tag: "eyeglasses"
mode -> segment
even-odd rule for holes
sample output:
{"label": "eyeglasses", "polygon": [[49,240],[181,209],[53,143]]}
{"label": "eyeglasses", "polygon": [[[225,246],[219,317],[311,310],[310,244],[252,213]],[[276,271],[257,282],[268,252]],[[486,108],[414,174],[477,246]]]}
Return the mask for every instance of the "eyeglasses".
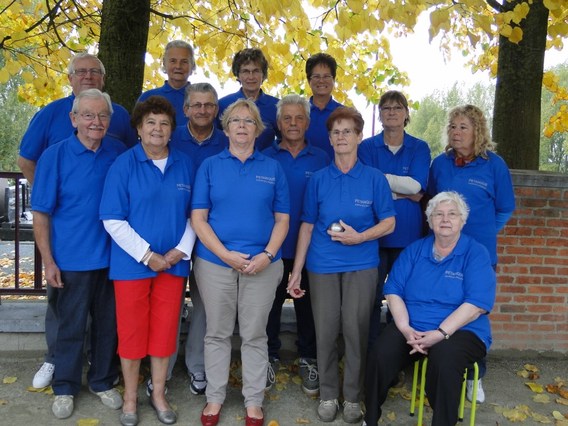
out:
{"label": "eyeglasses", "polygon": [[228,124],[231,125],[233,124],[238,125],[242,123],[242,124],[252,126],[256,126],[256,122],[254,119],[246,118],[239,118],[233,117],[235,118],[229,118],[228,120]]}
{"label": "eyeglasses", "polygon": [[73,75],[74,74],[80,77],[83,77],[90,73],[93,76],[99,76],[103,74],[102,69],[92,68],[90,69],[77,69],[73,71]]}
{"label": "eyeglasses", "polygon": [[213,103],[208,103],[195,103],[187,106],[190,108],[200,110],[204,107],[206,110],[210,110],[214,109],[217,105]]}
{"label": "eyeglasses", "polygon": [[242,69],[239,71],[239,75],[245,76],[249,76],[253,75],[256,76],[262,75],[262,70],[257,68],[252,70],[248,69]]}
{"label": "eyeglasses", "polygon": [[380,107],[380,111],[387,112],[396,112],[396,113],[400,112],[405,109],[403,106],[398,105],[396,106],[386,106]]}
{"label": "eyeglasses", "polygon": [[101,113],[97,114],[91,113],[74,113],[80,115],[81,117],[87,121],[93,121],[98,117],[100,121],[107,121],[110,119],[111,115],[107,113]]}
{"label": "eyeglasses", "polygon": [[333,76],[328,74],[324,75],[314,74],[315,75],[311,75],[310,80],[315,81],[329,81],[333,80]]}
{"label": "eyeglasses", "polygon": [[340,131],[338,130],[331,131],[330,133],[329,133],[331,137],[336,139],[339,138],[340,135],[344,137],[345,138],[350,137],[350,136],[355,134],[356,133],[354,129],[345,129]]}
{"label": "eyeglasses", "polygon": [[456,220],[462,216],[460,213],[453,211],[447,212],[449,213],[444,213],[439,211],[435,211],[431,213],[431,218],[435,220],[441,220],[445,218],[447,218],[452,221]]}

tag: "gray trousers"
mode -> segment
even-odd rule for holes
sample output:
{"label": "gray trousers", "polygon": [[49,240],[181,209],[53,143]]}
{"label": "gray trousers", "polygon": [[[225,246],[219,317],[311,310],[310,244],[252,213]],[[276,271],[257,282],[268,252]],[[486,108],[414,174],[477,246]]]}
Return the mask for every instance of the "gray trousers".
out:
{"label": "gray trousers", "polygon": [[[192,305],[189,327],[185,348],[185,362],[188,373],[196,373],[205,371],[204,360],[204,340],[206,329],[206,316],[204,306],[195,281],[195,274],[191,272],[189,278],[189,286]],[[170,358],[168,368],[168,380],[171,378],[173,369],[175,365],[179,348],[179,338],[181,326],[181,317],[183,313],[183,305],[185,302],[185,290],[182,296],[182,309],[180,309],[180,318],[176,351]]]}
{"label": "gray trousers", "polygon": [[275,291],[281,279],[283,271],[283,264],[281,260],[271,263],[265,270],[255,275],[242,274],[232,269],[212,263],[197,257],[194,268],[195,277],[205,308],[207,323],[205,339],[205,368],[208,382],[206,392],[207,402],[223,404],[226,396],[226,388],[228,383],[231,357],[231,339],[237,318],[241,340],[242,378],[245,407],[252,406],[262,406],[266,381],[266,374],[268,363],[266,326],[275,295]]}
{"label": "gray trousers", "polygon": [[339,398],[340,391],[338,340],[341,331],[345,345],[343,389],[343,396],[345,400],[352,402],[359,402],[362,396],[370,317],[374,304],[378,274],[378,268],[374,268],[359,271],[325,274],[319,274],[308,272],[311,292],[311,300],[316,332],[318,369],[320,381],[320,397],[323,401]]}

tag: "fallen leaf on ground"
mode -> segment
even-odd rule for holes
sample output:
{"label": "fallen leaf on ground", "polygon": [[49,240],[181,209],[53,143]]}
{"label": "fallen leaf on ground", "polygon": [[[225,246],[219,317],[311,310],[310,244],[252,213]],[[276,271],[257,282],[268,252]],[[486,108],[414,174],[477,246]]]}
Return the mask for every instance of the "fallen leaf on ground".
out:
{"label": "fallen leaf on ground", "polygon": [[309,424],[312,422],[308,419],[302,418],[296,418],[295,422],[297,423],[295,424]]}
{"label": "fallen leaf on ground", "polygon": [[522,422],[527,419],[528,416],[523,412],[515,408],[513,409],[507,409],[502,412],[502,415],[510,421],[513,422]]}
{"label": "fallen leaf on ground", "polygon": [[550,418],[545,415],[544,415],[537,413],[533,413],[535,412],[531,413],[531,417],[536,421],[543,424],[548,424],[552,423],[552,419],[551,421]]}
{"label": "fallen leaf on ground", "polygon": [[524,369],[530,372],[539,372],[539,371],[538,367],[532,364],[525,364],[524,367]]}
{"label": "fallen leaf on ground", "polygon": [[8,403],[8,401],[4,399],[0,399],[0,405],[7,405]]}
{"label": "fallen leaf on ground", "polygon": [[266,425],[269,426],[279,426],[279,425],[278,421],[274,420],[270,420],[268,424]]}
{"label": "fallen leaf on ground", "polygon": [[12,384],[16,382],[17,381],[17,377],[4,377],[3,382],[5,384]]}
{"label": "fallen leaf on ground", "polygon": [[77,426],[95,426],[99,425],[100,421],[99,419],[91,418],[82,418],[84,419],[79,419],[77,422]]}
{"label": "fallen leaf on ground", "polygon": [[394,411],[390,411],[387,415],[387,418],[391,421],[395,421],[396,419],[396,413]]}
{"label": "fallen leaf on ground", "polygon": [[549,403],[551,402],[550,397],[549,395],[542,393],[543,394],[538,394],[533,396],[533,401],[540,403]]}
{"label": "fallen leaf on ground", "polygon": [[568,399],[562,398],[558,398],[554,401],[557,403],[563,405],[568,406]]}
{"label": "fallen leaf on ground", "polygon": [[552,416],[557,420],[566,420],[566,417],[560,412],[556,410],[552,412]]}
{"label": "fallen leaf on ground", "polygon": [[527,382],[524,384],[530,388],[532,392],[538,393],[542,393],[544,391],[544,387],[540,384],[533,382]]}

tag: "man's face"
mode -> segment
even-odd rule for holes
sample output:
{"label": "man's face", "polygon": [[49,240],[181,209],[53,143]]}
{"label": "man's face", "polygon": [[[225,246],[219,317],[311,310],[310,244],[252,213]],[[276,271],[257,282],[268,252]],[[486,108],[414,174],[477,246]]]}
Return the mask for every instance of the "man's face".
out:
{"label": "man's face", "polygon": [[111,115],[105,100],[101,98],[93,99],[89,98],[85,98],[80,101],[77,114],[70,112],[72,124],[77,130],[77,136],[82,143],[90,145],[94,142],[102,140],[106,133],[110,123]]}
{"label": "man's face", "polygon": [[189,120],[190,126],[204,128],[213,127],[213,122],[218,112],[218,106],[212,93],[208,92],[191,92],[189,105],[184,105],[184,111],[186,116]]}
{"label": "man's face", "polygon": [[69,75],[68,78],[74,94],[77,95],[83,91],[88,89],[95,88],[102,91],[104,84],[104,77],[98,61],[92,58],[83,58],[75,61],[74,66],[74,73]]}
{"label": "man's face", "polygon": [[282,141],[293,142],[304,142],[305,133],[309,126],[309,120],[306,115],[304,108],[301,105],[295,104],[282,105],[280,117],[277,123],[282,136]]}
{"label": "man's face", "polygon": [[168,83],[173,87],[177,89],[182,87],[187,83],[189,76],[192,72],[192,60],[190,51],[187,49],[178,47],[174,47],[169,49],[165,58],[164,59],[164,68],[168,76]]}

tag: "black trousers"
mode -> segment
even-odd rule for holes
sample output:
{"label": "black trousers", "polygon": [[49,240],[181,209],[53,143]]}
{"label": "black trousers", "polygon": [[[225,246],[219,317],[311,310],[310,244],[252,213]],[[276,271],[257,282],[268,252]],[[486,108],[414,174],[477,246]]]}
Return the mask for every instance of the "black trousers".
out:
{"label": "black trousers", "polygon": [[[432,426],[450,426],[457,424],[460,394],[465,368],[484,357],[486,353],[485,345],[476,335],[468,331],[457,331],[447,340],[443,340],[429,349],[425,391],[433,411]],[[365,399],[366,409],[365,420],[368,426],[376,426],[382,414],[381,407],[388,395],[388,389],[401,370],[420,358],[421,354],[409,354],[411,348],[402,334],[393,322],[387,325],[372,348],[368,356],[365,384]]]}

